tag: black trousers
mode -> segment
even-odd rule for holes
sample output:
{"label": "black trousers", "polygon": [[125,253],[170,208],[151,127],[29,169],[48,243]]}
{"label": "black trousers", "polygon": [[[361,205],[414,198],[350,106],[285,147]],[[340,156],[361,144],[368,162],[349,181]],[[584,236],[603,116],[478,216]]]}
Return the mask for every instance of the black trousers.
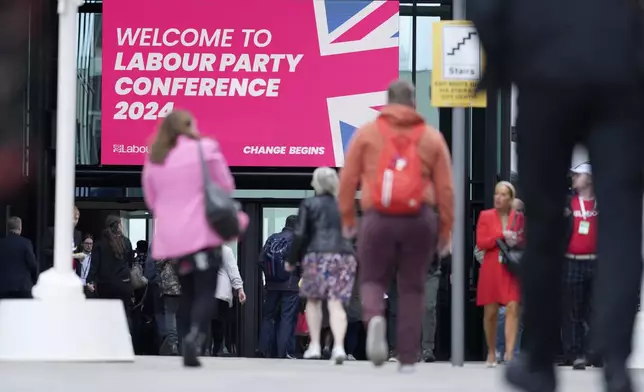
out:
{"label": "black trousers", "polygon": [[525,203],[527,247],[522,262],[521,280],[524,297],[524,347],[532,364],[548,366],[552,363],[560,341],[560,311],[562,304],[562,287],[552,282],[560,282],[566,249],[564,208],[568,185],[567,178],[574,144],[585,143],[589,148],[596,194],[600,208],[598,219],[598,263],[594,289],[593,342],[597,353],[606,361],[622,366],[630,353],[633,326],[638,304],[642,270],[642,212],[644,124],[642,112],[644,102],[642,89],[635,85],[626,87],[519,85],[517,128],[520,190]]}
{"label": "black trousers", "polygon": [[213,314],[216,310],[216,302],[215,293],[217,285],[218,271],[221,265],[222,255],[221,248],[216,248],[189,255],[179,259],[176,265],[181,286],[181,293],[177,318],[177,327],[180,338],[185,337],[192,328],[198,328],[200,333],[207,333]]}
{"label": "black trousers", "polygon": [[588,354],[588,339],[591,335],[587,328],[592,328],[591,323],[592,306],[591,299],[597,260],[579,260],[567,258],[564,264],[563,279],[563,295],[564,303],[562,308],[563,312],[562,317],[562,337],[564,352],[566,359],[572,360]]}
{"label": "black trousers", "polygon": [[226,326],[228,322],[230,308],[228,302],[217,299],[216,302],[216,307],[217,307],[215,316],[212,320],[211,324],[212,344],[212,352],[213,356],[218,356],[223,347],[226,334]]}

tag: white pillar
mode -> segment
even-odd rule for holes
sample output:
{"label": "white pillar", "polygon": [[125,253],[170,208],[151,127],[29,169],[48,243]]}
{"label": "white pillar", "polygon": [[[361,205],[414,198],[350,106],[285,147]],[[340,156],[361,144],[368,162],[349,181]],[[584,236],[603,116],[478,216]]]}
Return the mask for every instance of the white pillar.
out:
{"label": "white pillar", "polygon": [[58,78],[56,137],[55,203],[54,260],[54,268],[44,272],[39,278],[38,284],[34,287],[33,294],[35,298],[44,300],[62,296],[68,300],[84,300],[82,283],[73,270],[72,248],[73,240],[73,228],[72,223],[75,193],[75,145],[76,123],[76,96],[77,20],[78,8],[84,0],[60,0],[58,4],[59,21]]}
{"label": "white pillar", "polygon": [[84,0],[59,0],[58,7],[59,19],[58,94],[57,122],[54,260],[54,267],[41,274],[33,291],[34,300],[0,300],[0,360],[7,361],[132,361],[134,357],[129,330],[122,302],[114,300],[85,300],[82,283],[73,270],[72,250],[73,238],[73,214],[75,191],[76,78],[77,17],[78,9]]}

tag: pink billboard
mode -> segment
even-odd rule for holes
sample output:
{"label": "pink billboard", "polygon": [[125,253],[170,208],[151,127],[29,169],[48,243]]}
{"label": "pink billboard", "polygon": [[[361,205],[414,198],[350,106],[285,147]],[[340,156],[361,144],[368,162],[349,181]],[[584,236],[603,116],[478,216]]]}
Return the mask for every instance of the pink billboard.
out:
{"label": "pink billboard", "polygon": [[174,109],[186,109],[194,114],[200,133],[216,137],[231,166],[288,166],[292,167],[343,166],[345,148],[355,129],[377,116],[379,107],[386,104],[386,86],[398,76],[398,2],[389,0],[272,0],[214,1],[192,0],[110,0],[103,3],[101,163],[109,165],[142,165],[151,138],[161,119]]}

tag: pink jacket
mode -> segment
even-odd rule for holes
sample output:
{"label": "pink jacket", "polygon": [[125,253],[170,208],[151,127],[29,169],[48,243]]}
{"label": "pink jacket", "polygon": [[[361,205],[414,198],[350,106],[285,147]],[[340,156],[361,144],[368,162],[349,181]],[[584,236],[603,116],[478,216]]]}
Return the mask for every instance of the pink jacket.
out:
{"label": "pink jacket", "polygon": [[[202,174],[197,141],[184,136],[180,136],[175,147],[169,154],[163,164],[155,164],[146,159],[142,175],[143,190],[146,203],[155,218],[155,228],[152,243],[152,255],[154,259],[174,258],[190,254],[207,248],[220,246],[224,241],[211,229],[206,220]],[[209,166],[211,178],[225,190],[231,192],[235,189],[234,181],[226,161],[216,141],[203,138],[201,142],[205,158]],[[244,229],[248,223],[248,218],[245,213],[240,213],[240,220]]]}

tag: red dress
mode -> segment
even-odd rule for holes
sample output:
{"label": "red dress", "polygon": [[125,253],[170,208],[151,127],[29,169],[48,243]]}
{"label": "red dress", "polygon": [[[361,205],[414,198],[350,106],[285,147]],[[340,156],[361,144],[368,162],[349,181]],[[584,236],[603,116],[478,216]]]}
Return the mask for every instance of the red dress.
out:
{"label": "red dress", "polygon": [[[480,269],[477,290],[477,305],[482,306],[490,304],[496,304],[505,305],[510,302],[520,302],[520,290],[518,279],[508,271],[506,267],[499,262],[500,251],[496,243],[496,239],[504,239],[502,221],[495,209],[489,209],[481,212],[477,225],[476,236],[476,246],[485,253],[482,265]],[[506,229],[519,232],[519,241],[522,241],[521,234],[523,230],[524,220],[523,215],[519,213],[513,226]],[[516,213],[512,211],[508,220],[508,226],[512,225]]]}

